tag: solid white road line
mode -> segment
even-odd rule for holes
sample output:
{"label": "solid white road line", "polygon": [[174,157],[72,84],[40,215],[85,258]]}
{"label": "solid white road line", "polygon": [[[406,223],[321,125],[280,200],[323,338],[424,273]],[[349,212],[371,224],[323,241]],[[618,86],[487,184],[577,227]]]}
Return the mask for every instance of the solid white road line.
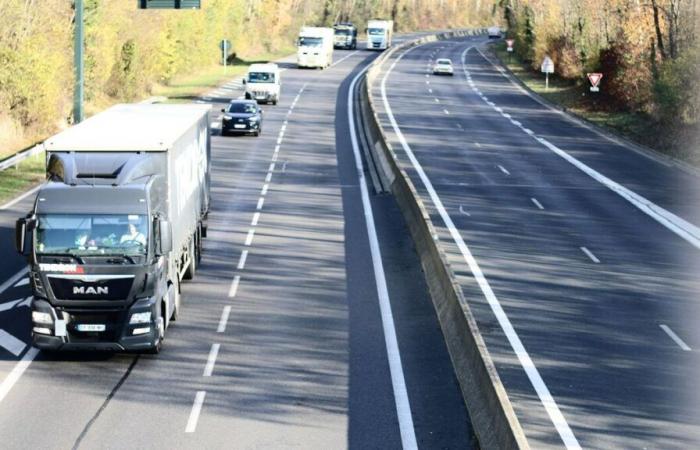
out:
{"label": "solid white road line", "polygon": [[[598,172],[593,169],[545,139],[538,136],[534,133],[528,133],[524,127],[520,125],[521,129],[544,146],[589,176],[614,192],[675,234],[688,242],[696,248],[700,250],[700,228],[656,204]],[[468,47],[462,54],[462,61],[466,66],[466,53],[474,47]],[[483,58],[496,67],[493,63],[476,48]],[[508,114],[503,114],[507,119],[512,117]],[[519,87],[516,83],[510,80],[513,85]]]}
{"label": "solid white road line", "polygon": [[219,324],[217,328],[217,333],[221,333],[225,332],[230,313],[231,309],[231,306],[226,305],[223,309]]}
{"label": "solid white road line", "polygon": [[248,254],[248,250],[243,250],[240,257],[237,267],[238,270],[243,270],[245,266],[246,261]]}
{"label": "solid white road line", "polygon": [[255,229],[250,229],[248,232],[244,245],[246,246],[250,246],[252,243],[255,233]]}
{"label": "solid white road line", "polygon": [[418,448],[405,381],[388,290],[386,282],[377,234],[361,157],[354,118],[354,90],[358,79],[364,74],[368,67],[366,67],[351,81],[348,93],[348,117],[351,141],[356,165],[370,247],[376,286],[379,303],[387,353],[403,449],[410,450]]}
{"label": "solid white road line", "polygon": [[502,166],[500,165],[498,165],[498,168],[506,175],[510,175],[510,172]]}
{"label": "solid white road line", "polygon": [[22,269],[0,285],[0,294],[1,294],[10,287],[14,285],[23,277],[29,272],[29,266],[22,268]]}
{"label": "solid white road line", "polygon": [[8,333],[4,330],[0,328],[0,347],[4,348],[15,356],[19,356],[25,348],[26,344],[22,341],[18,339],[14,336]]}
{"label": "solid white road line", "polygon": [[206,391],[198,391],[196,394],[192,409],[186,426],[185,433],[191,433],[195,432],[201,411],[204,402]]}
{"label": "solid white road line", "polygon": [[[353,52],[352,52],[346,56],[335,62],[328,67],[333,67],[341,63],[352,56],[359,52],[360,51],[355,51]],[[303,92],[303,87],[302,90]]]}
{"label": "solid white road line", "polygon": [[252,221],[251,222],[251,226],[257,226],[261,214],[260,212],[256,212],[253,217]]}
{"label": "solid white road line", "polygon": [[659,324],[660,328],[684,351],[691,351],[692,349],[674,332],[668,326],[664,324]]}
{"label": "solid white road line", "polygon": [[228,296],[229,298],[233,298],[236,296],[238,288],[240,283],[240,279],[241,279],[240,275],[236,275],[232,281],[232,283],[229,290]]}
{"label": "solid white road line", "polygon": [[594,263],[598,264],[601,262],[600,261],[590,250],[585,247],[580,247],[581,251],[587,255]]}
{"label": "solid white road line", "polygon": [[29,196],[36,193],[39,190],[40,186],[36,186],[28,191],[13,199],[1,206],[0,205],[0,210],[4,210],[10,208],[19,202],[23,200]]}
{"label": "solid white road line", "polygon": [[18,299],[0,304],[0,312],[2,312],[13,309],[14,307],[24,300],[25,299]]}
{"label": "solid white road line", "polygon": [[212,375],[218,355],[220,347],[220,344],[216,343],[212,345],[203,373],[203,377],[209,377]]}
{"label": "solid white road line", "polygon": [[535,198],[531,198],[532,201],[538,209],[543,210],[544,210],[544,208],[540,202]]}
{"label": "solid white road line", "polygon": [[31,363],[40,351],[34,347],[30,347],[23,357],[13,368],[9,375],[4,379],[0,385],[0,403],[1,403],[14,386]]}
{"label": "solid white road line", "polygon": [[418,47],[414,47],[405,51],[396,59],[383,78],[381,84],[382,99],[389,120],[398,139],[427,190],[431,199],[463,256],[505,334],[519,361],[535,390],[539,398],[567,449],[581,449],[579,444],[557,404],[527,351],[477,262],[458,231],[422,167],[415,156],[399,127],[388,100],[386,89],[386,81],[394,68],[404,55]]}

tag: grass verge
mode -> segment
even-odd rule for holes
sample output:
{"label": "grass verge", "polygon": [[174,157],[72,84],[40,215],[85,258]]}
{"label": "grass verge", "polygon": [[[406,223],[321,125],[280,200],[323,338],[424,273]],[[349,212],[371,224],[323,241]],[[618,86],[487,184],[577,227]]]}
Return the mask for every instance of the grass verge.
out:
{"label": "grass verge", "polygon": [[[177,77],[166,86],[156,86],[151,95],[168,97],[168,102],[177,103],[190,102],[209,90],[225,82],[246,72],[248,65],[258,62],[266,62],[284,57],[293,53],[294,47],[287,47],[273,53],[257,55],[254,60],[249,60],[235,58],[225,70],[221,65],[211,66],[194,72],[190,74]],[[22,162],[15,168],[10,168],[0,172],[0,205],[19,195],[45,179],[45,155],[41,153]]]}
{"label": "grass verge", "polygon": [[588,83],[581,84],[562,79],[556,76],[550,76],[549,89],[545,89],[545,75],[534,71],[514,54],[508,54],[505,42],[499,42],[491,47],[501,63],[529,88],[549,102],[563,107],[566,111],[593,123],[613,133],[661,153],[686,161],[696,166],[700,166],[700,158],[693,148],[695,130],[687,126],[669,130],[669,126],[661,123],[648,114],[610,110],[598,101],[595,93],[590,93]]}
{"label": "grass verge", "polygon": [[169,102],[181,103],[193,101],[209,90],[224,83],[232,78],[240,76],[244,74],[250,64],[257,63],[264,63],[278,59],[293,53],[294,47],[288,47],[273,53],[269,53],[258,55],[254,58],[250,59],[244,59],[234,58],[225,69],[222,65],[210,66],[186,75],[177,77],[170,81],[167,86],[157,86],[153,91],[152,95],[167,97]]}
{"label": "grass verge", "polygon": [[0,205],[5,203],[45,179],[45,158],[44,153],[39,153],[19,163],[17,168],[8,168],[0,173]]}

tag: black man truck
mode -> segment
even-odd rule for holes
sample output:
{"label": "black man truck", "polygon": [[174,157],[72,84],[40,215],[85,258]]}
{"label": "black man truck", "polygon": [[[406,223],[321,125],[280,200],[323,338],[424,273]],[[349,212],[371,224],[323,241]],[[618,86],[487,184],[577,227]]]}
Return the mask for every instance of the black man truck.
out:
{"label": "black man truck", "polygon": [[47,180],[39,189],[32,211],[15,225],[17,250],[26,257],[30,266],[32,337],[33,345],[43,350],[86,350],[160,352],[169,323],[177,318],[180,308],[180,281],[194,277],[200,258],[209,205],[210,171],[210,133],[208,117],[209,105],[169,105],[130,104],[114,106],[47,140],[44,144],[47,156]]}

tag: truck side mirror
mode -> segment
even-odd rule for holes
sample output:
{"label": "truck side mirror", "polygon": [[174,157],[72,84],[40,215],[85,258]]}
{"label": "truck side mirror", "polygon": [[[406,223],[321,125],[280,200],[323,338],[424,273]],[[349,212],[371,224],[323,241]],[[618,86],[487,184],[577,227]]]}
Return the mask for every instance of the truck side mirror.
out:
{"label": "truck side mirror", "polygon": [[172,230],[171,225],[168,221],[164,220],[158,220],[159,234],[159,238],[157,255],[164,255],[172,251]]}
{"label": "truck side mirror", "polygon": [[245,85],[247,84],[247,80],[244,78],[243,77],[242,84]]}
{"label": "truck side mirror", "polygon": [[15,243],[16,249],[18,253],[24,256],[28,256],[30,249],[30,245],[28,245],[28,240],[30,236],[30,232],[34,229],[33,228],[34,221],[30,219],[25,218],[21,218],[16,221],[16,230]]}

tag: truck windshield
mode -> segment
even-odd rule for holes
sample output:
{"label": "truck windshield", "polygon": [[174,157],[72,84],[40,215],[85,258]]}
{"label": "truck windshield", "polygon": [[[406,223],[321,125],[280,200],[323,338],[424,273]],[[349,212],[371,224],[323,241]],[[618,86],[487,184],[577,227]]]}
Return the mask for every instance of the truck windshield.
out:
{"label": "truck windshield", "polygon": [[336,29],[335,31],[335,35],[338,36],[347,36],[352,34],[350,29]]}
{"label": "truck windshield", "polygon": [[248,76],[248,81],[251,83],[275,83],[275,77],[274,73],[262,72],[251,72]]}
{"label": "truck windshield", "polygon": [[146,255],[148,239],[148,228],[146,216],[142,215],[81,215],[48,214],[39,216],[36,232],[36,254],[114,255]]}
{"label": "truck windshield", "polygon": [[385,33],[385,29],[381,28],[369,28],[368,31],[369,35],[384,35]]}
{"label": "truck windshield", "polygon": [[314,47],[318,47],[322,46],[323,40],[323,38],[319,37],[299,37],[298,45],[301,46]]}

